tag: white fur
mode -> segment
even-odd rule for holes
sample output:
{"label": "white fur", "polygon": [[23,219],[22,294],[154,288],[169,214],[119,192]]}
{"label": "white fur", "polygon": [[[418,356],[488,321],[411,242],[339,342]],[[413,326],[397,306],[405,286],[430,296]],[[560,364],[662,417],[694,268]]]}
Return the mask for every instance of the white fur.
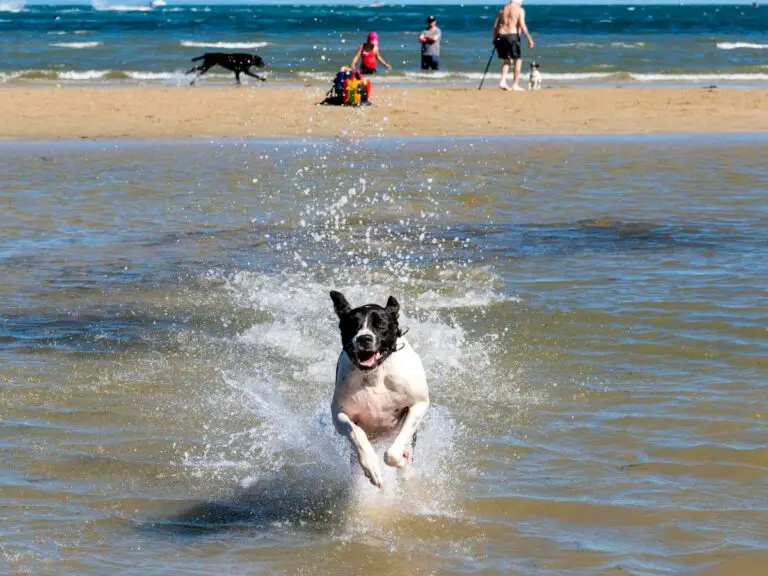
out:
{"label": "white fur", "polygon": [[537,91],[541,89],[541,74],[538,69],[534,68],[530,71],[528,87],[529,90],[537,90]]}
{"label": "white fur", "polygon": [[383,478],[377,455],[370,442],[394,438],[383,459],[388,465],[401,468],[407,464],[412,454],[412,438],[429,407],[429,396],[425,373],[420,358],[404,338],[398,338],[396,351],[371,371],[361,371],[351,361],[343,350],[337,364],[335,389],[331,407],[334,425],[338,433],[348,438],[357,456],[364,474],[374,486],[383,487]]}
{"label": "white fur", "polygon": [[371,319],[369,314],[365,320],[364,326],[357,332],[353,338],[353,342],[357,345],[358,339],[363,335],[367,335],[373,337],[373,344],[374,348],[378,347],[377,337],[375,333],[371,329],[370,325]]}

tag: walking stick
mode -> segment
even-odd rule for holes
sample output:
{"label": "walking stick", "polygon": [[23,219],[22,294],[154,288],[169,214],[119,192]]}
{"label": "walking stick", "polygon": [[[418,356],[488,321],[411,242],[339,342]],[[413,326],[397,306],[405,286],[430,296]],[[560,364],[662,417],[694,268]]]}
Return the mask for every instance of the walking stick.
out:
{"label": "walking stick", "polygon": [[479,86],[478,90],[481,90],[486,76],[490,67],[492,61],[496,50],[495,44],[494,46],[486,67]]}

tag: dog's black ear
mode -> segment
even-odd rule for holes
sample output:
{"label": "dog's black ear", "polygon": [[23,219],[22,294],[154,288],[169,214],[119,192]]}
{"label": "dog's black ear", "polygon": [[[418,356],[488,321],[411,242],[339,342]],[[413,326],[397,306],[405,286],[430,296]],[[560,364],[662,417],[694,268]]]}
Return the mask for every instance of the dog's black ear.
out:
{"label": "dog's black ear", "polygon": [[386,304],[385,311],[388,313],[393,314],[396,318],[399,314],[399,304],[397,300],[393,296],[389,296]]}
{"label": "dog's black ear", "polygon": [[352,308],[343,294],[337,291],[332,290],[330,293],[331,298],[334,304],[334,308],[337,314],[340,318],[348,313]]}

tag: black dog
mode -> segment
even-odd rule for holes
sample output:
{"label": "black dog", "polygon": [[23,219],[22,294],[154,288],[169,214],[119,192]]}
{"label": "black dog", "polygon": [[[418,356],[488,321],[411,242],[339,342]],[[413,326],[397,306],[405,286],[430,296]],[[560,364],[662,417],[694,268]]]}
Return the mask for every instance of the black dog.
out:
{"label": "black dog", "polygon": [[184,74],[189,74],[196,71],[200,73],[196,76],[189,85],[194,85],[198,78],[208,71],[212,66],[218,65],[235,73],[236,80],[238,85],[240,84],[240,74],[243,73],[247,75],[266,82],[266,78],[256,75],[250,71],[251,66],[264,67],[264,60],[259,56],[254,54],[240,53],[224,53],[217,52],[213,53],[206,53],[201,56],[192,59],[193,62],[203,60],[202,64],[191,68]]}

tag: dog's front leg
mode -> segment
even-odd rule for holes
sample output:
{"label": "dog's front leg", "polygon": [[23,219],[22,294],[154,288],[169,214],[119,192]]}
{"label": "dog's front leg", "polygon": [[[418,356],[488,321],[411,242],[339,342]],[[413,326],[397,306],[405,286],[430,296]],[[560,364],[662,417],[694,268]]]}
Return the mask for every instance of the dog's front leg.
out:
{"label": "dog's front leg", "polygon": [[246,68],[244,71],[245,74],[249,76],[257,79],[265,83],[266,79],[266,78],[254,73],[249,69],[251,68]]}
{"label": "dog's front leg", "polygon": [[345,413],[339,412],[335,418],[336,429],[342,435],[348,438],[358,457],[359,462],[364,474],[370,481],[375,486],[379,488],[383,487],[383,478],[380,467],[378,462],[378,458],[365,433],[360,427],[353,423]]}
{"label": "dog's front leg", "polygon": [[428,399],[417,403],[410,407],[402,425],[401,429],[390,448],[385,453],[384,459],[387,464],[394,467],[403,468],[409,461],[412,452],[406,453],[406,445],[410,443],[422,420],[426,414],[430,404]]}

